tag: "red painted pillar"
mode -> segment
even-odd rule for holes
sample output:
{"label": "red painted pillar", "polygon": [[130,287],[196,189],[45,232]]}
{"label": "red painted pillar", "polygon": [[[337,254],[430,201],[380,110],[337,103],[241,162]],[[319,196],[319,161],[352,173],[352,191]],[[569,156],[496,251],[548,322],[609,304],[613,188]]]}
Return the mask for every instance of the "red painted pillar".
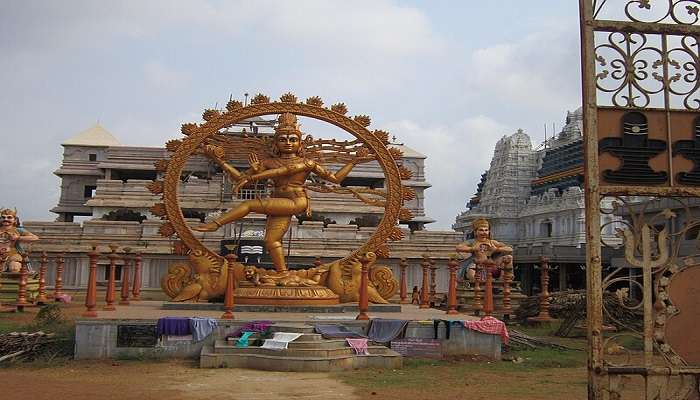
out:
{"label": "red painted pillar", "polygon": [[400,304],[406,304],[410,302],[407,298],[407,269],[408,263],[406,258],[401,258],[399,266],[400,268]]}
{"label": "red painted pillar", "polygon": [[41,255],[40,261],[39,278],[39,294],[37,298],[37,304],[42,305],[47,304],[48,300],[46,296],[46,281],[47,263],[48,257],[47,259],[47,254],[44,250]]}
{"label": "red painted pillar", "polygon": [[492,272],[490,268],[486,268],[485,294],[484,307],[483,309],[485,316],[492,316],[494,308],[493,291],[493,277]]}
{"label": "red painted pillar", "polygon": [[56,262],[56,273],[54,291],[54,301],[62,301],[63,291],[62,292],[63,286],[63,275],[65,260],[65,254],[66,253],[62,252],[57,255]]}
{"label": "red painted pillar", "polygon": [[15,304],[17,312],[24,312],[24,307],[29,305],[26,299],[26,291],[28,271],[28,258],[26,253],[24,253],[20,256],[22,257],[20,273],[20,279],[18,289],[18,295],[16,304]]}
{"label": "red painted pillar", "polygon": [[119,301],[119,305],[129,305],[129,291],[130,289],[129,284],[129,280],[131,259],[130,248],[128,247],[123,248],[124,254],[122,258],[123,260],[122,274],[121,289],[121,300]]}
{"label": "red painted pillar", "polygon": [[136,252],[135,258],[134,275],[132,294],[132,301],[140,301],[140,292],[142,281],[141,273],[142,265],[142,256],[140,252]]}
{"label": "red painted pillar", "polygon": [[540,260],[541,266],[540,268],[541,272],[541,288],[539,310],[539,314],[535,317],[528,318],[528,321],[535,322],[550,322],[553,320],[549,313],[549,306],[550,306],[548,289],[549,281],[549,259],[543,256]]}
{"label": "red painted pillar", "polygon": [[429,294],[430,289],[429,284],[429,272],[430,264],[429,259],[427,254],[424,254],[422,263],[421,263],[423,274],[421,300],[419,308],[424,309],[430,308],[429,301]]}
{"label": "red painted pillar", "polygon": [[92,250],[88,253],[89,261],[89,272],[87,290],[85,302],[86,310],[81,315],[82,317],[91,318],[97,317],[96,306],[96,288],[97,284],[96,279],[97,275],[97,261],[99,254],[96,250],[96,246],[92,246]]}
{"label": "red painted pillar", "polygon": [[429,258],[430,266],[430,287],[429,304],[432,308],[435,304],[436,298],[436,271],[438,267],[436,266],[436,262],[433,258]]}
{"label": "red painted pillar", "polygon": [[458,314],[457,307],[457,298],[456,294],[457,288],[457,273],[458,263],[456,259],[456,255],[451,255],[448,262],[449,276],[448,299],[448,308],[445,314],[451,315]]}
{"label": "red painted pillar", "polygon": [[112,244],[109,247],[111,251],[108,257],[110,261],[108,279],[105,297],[106,304],[103,308],[103,310],[108,311],[112,311],[116,310],[114,305],[115,297],[115,285],[116,261],[119,256],[115,253],[119,246]]}
{"label": "red painted pillar", "polygon": [[513,315],[513,310],[511,304],[511,285],[513,278],[513,269],[512,258],[509,254],[504,262],[503,279],[503,316],[504,320],[509,320],[512,313]]}

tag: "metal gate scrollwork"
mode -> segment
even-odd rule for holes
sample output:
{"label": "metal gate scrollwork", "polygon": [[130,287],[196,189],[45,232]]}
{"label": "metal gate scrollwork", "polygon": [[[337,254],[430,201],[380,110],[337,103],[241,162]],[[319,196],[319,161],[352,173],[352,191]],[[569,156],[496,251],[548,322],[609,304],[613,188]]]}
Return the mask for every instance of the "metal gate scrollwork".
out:
{"label": "metal gate scrollwork", "polygon": [[[587,253],[587,325],[589,342],[588,399],[700,399],[700,135],[700,0],[579,0],[582,53]],[[636,320],[619,320],[603,300],[603,292],[614,292],[622,309],[644,316]],[[601,241],[601,229],[616,229],[620,243],[607,244]],[[614,214],[613,223],[601,224],[601,212]],[[606,325],[609,320],[619,329],[613,333]]]}

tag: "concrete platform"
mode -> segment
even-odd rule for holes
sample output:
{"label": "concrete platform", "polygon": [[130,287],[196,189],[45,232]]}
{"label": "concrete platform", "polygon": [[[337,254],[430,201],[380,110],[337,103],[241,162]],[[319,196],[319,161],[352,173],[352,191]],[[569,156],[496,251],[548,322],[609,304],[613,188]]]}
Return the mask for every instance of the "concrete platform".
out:
{"label": "concrete platform", "polygon": [[[218,320],[219,325],[210,336],[200,342],[174,337],[155,337],[155,326],[159,318],[170,316],[220,318],[223,312],[217,310],[203,309],[184,310],[163,308],[165,302],[157,301],[132,302],[129,306],[118,306],[116,311],[98,311],[98,318],[76,320],[76,336],[75,359],[107,359],[184,358],[199,359],[202,367],[238,367],[284,371],[324,371],[371,367],[399,368],[402,363],[401,355],[383,346],[369,348],[372,356],[356,356],[343,340],[333,339],[328,340],[313,332],[313,325],[319,323],[337,323],[359,333],[367,333],[368,321],[355,321],[357,312],[256,312],[246,311],[234,312],[235,320]],[[285,353],[275,352],[257,348],[239,349],[223,338],[249,321],[266,320],[273,321],[272,331],[296,332],[304,334],[300,339],[291,343]],[[500,359],[501,341],[499,336],[484,334],[458,327],[453,329],[449,340],[445,339],[445,324],[440,324],[438,331],[440,349],[444,355],[481,355],[496,359]],[[433,325],[433,319],[454,320],[477,319],[464,314],[447,315],[442,311],[434,309],[420,309],[414,305],[402,305],[392,304],[392,309],[399,308],[399,312],[369,312],[370,318],[400,319],[409,321],[405,337],[433,339],[435,333]],[[126,331],[133,336],[124,341]]]}

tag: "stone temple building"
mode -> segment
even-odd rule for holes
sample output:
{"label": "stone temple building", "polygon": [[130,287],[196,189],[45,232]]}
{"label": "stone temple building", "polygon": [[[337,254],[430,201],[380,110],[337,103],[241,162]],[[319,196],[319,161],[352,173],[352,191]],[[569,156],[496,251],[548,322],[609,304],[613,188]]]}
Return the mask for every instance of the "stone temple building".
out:
{"label": "stone temple building", "polygon": [[[550,273],[550,286],[553,290],[572,288],[577,289],[585,287],[585,215],[583,186],[582,109],[567,113],[566,123],[560,132],[535,149],[530,138],[522,129],[509,136],[503,137],[496,145],[490,167],[482,176],[475,195],[468,201],[467,210],[457,216],[453,228],[463,234],[465,239],[472,237],[471,222],[478,218],[488,218],[491,222],[493,238],[513,246],[516,271],[516,279],[522,282],[524,292],[531,293],[539,281],[539,272],[534,267],[543,255],[548,256],[551,265],[557,268]],[[616,226],[612,215],[602,215],[603,235],[608,243],[616,243],[620,240],[614,235]],[[611,204],[603,202],[602,209],[609,209]]]}
{"label": "stone temple building", "polygon": [[[66,265],[63,281],[68,290],[87,286],[87,253],[93,245],[98,245],[100,251],[106,252],[108,243],[143,253],[143,286],[155,297],[160,291],[160,281],[172,262],[185,260],[174,251],[174,241],[159,234],[160,219],[150,213],[149,208],[160,199],[148,191],[146,185],[159,176],[153,163],[168,156],[166,148],[128,146],[121,143],[102,126],[96,125],[64,141],[62,163],[55,173],[61,180],[60,202],[50,210],[57,214],[57,220],[50,222],[25,222],[24,226],[42,239],[33,246],[32,252],[48,251],[51,255],[66,252]],[[290,267],[310,266],[316,256],[321,256],[324,262],[343,257],[363,243],[371,235],[384,209],[369,206],[350,196],[310,192],[313,217],[293,223],[284,242]],[[424,198],[430,185],[425,178],[425,156],[401,143],[394,143],[403,153],[402,164],[413,172],[413,177],[403,184],[415,189],[417,197],[407,204],[415,216],[414,220],[401,222],[406,236],[402,241],[390,243],[391,258],[379,261],[394,270],[395,277],[399,276],[399,258],[406,257],[409,263],[408,289],[420,284],[421,274],[419,264],[422,254],[427,252],[437,259],[437,291],[446,291],[448,278],[446,262],[462,235],[455,232],[427,231],[424,226],[434,221],[424,211]],[[189,160],[181,179],[180,197],[183,213],[193,224],[202,222],[247,199],[264,196],[268,188],[263,184],[247,186],[237,197],[231,191],[232,185],[218,166],[204,157],[194,157]],[[251,253],[240,255],[251,264],[270,265],[265,253],[260,254],[264,232],[265,215],[251,214],[242,221],[227,225],[215,232],[195,233],[209,248],[219,251],[226,242],[236,241]],[[381,188],[385,182],[382,171],[375,161],[357,166],[344,181],[342,185]],[[243,135],[272,135],[275,121],[254,118],[223,133],[237,138]],[[98,281],[106,281],[108,259],[102,257],[98,266]],[[232,165],[245,169],[248,160],[229,160]],[[340,165],[326,165],[331,170],[337,170]],[[49,282],[53,282],[53,269],[50,268]]]}

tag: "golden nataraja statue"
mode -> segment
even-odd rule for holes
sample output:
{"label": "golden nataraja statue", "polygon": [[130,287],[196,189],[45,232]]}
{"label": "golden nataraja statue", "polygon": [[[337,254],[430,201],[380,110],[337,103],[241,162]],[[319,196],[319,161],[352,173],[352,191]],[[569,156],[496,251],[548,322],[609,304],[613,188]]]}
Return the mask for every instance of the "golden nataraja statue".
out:
{"label": "golden nataraja statue", "polygon": [[334,173],[328,171],[318,162],[304,157],[304,143],[295,114],[284,113],[279,116],[272,144],[273,148],[272,157],[265,159],[261,162],[255,152],[249,155],[250,170],[242,173],[222,159],[223,152],[212,146],[208,146],[207,152],[237,184],[232,192],[237,193],[239,189],[249,183],[268,179],[273,182],[273,190],[269,198],[262,198],[247,200],[210,222],[192,229],[203,232],[214,231],[224,225],[238,220],[253,212],[267,215],[265,233],[265,244],[277,273],[283,273],[287,271],[284,254],[282,239],[289,227],[292,216],[301,214],[312,215],[305,184],[310,174],[314,173],[323,179],[338,184],[349,174],[355,165],[372,158],[363,158],[361,154]]}
{"label": "golden nataraja statue", "polygon": [[[171,153],[170,158],[156,163],[156,169],[164,173],[163,179],[152,182],[148,187],[153,194],[161,195],[162,200],[151,207],[151,212],[165,220],[158,231],[165,237],[178,236],[174,247],[179,254],[188,256],[188,263],[178,262],[170,266],[167,275],[160,280],[164,291],[175,301],[204,301],[221,296],[225,291],[228,273],[224,258],[204,245],[193,231],[205,232],[218,230],[221,226],[242,219],[251,212],[266,215],[265,244],[275,269],[271,271],[259,267],[237,263],[233,265],[234,280],[238,282],[234,296],[238,304],[333,304],[358,300],[362,265],[369,269],[368,300],[377,303],[385,303],[398,291],[398,284],[389,267],[375,264],[376,259],[389,256],[388,241],[402,240],[404,233],[398,226],[399,221],[409,221],[414,217],[403,203],[415,198],[415,191],[401,183],[411,178],[411,171],[397,163],[403,152],[389,144],[389,132],[367,129],[371,121],[367,115],[346,116],[348,109],[342,102],[326,107],[317,95],[302,102],[288,92],[275,101],[261,94],[254,97],[248,106],[232,99],[226,106],[226,110],[204,110],[202,124],[189,123],[182,126],[183,139],[169,141],[165,146]],[[312,207],[307,191],[353,196],[366,204],[384,209],[377,228],[365,242],[341,259],[326,264],[310,266],[305,269],[287,270],[282,239],[295,215],[310,215]],[[179,198],[180,178],[189,157],[203,155],[220,165],[223,171],[235,182],[234,193],[251,182],[265,181],[273,183],[270,196],[242,201],[214,219],[193,227],[185,220]],[[357,164],[375,160],[385,176],[385,188],[344,187],[339,185]],[[309,135],[303,137],[297,119],[299,115],[329,123],[351,134],[354,140],[314,139]],[[251,118],[264,115],[278,115],[274,136],[256,135],[231,136],[224,133],[228,128]],[[240,172],[227,161],[247,159],[251,168]],[[333,173],[324,167],[330,163],[343,166]],[[307,180],[312,173],[325,182]]]}

